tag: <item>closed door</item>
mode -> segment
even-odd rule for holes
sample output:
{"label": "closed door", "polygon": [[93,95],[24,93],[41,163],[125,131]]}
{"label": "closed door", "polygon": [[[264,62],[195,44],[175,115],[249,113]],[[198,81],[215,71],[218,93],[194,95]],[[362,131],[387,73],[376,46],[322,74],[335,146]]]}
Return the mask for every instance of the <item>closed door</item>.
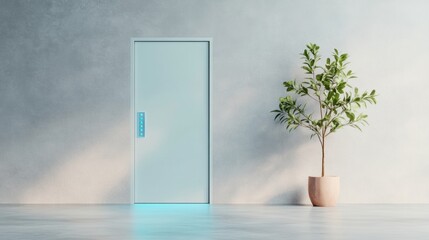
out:
{"label": "closed door", "polygon": [[209,187],[210,135],[209,112],[210,50],[210,41],[206,40],[137,40],[133,41],[134,61],[134,148],[134,203],[209,203]]}

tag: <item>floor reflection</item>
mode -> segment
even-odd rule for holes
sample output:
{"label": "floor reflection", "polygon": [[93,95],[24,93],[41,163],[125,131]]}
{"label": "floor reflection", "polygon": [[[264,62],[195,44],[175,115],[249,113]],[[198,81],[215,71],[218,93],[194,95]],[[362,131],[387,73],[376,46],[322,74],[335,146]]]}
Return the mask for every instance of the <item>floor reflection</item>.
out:
{"label": "floor reflection", "polygon": [[275,206],[241,205],[172,204],[144,204],[142,205],[0,205],[0,239],[152,239],[184,239],[188,240],[199,239],[429,239],[428,216],[429,205],[342,205],[335,208],[315,208],[308,206]]}

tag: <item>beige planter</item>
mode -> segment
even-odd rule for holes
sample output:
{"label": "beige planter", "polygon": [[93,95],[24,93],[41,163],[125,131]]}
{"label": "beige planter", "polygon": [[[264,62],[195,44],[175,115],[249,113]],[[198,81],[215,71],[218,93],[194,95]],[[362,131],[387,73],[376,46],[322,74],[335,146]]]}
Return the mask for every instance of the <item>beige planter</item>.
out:
{"label": "beige planter", "polygon": [[309,177],[308,182],[308,190],[311,202],[312,202],[313,206],[324,207],[330,207],[335,206],[339,195],[340,185],[340,181],[339,177],[329,177]]}

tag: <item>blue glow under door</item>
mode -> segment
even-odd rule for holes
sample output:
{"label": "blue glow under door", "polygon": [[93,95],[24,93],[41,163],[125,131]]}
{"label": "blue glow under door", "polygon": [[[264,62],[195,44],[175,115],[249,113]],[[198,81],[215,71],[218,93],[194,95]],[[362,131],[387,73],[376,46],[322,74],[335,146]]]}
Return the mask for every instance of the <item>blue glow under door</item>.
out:
{"label": "blue glow under door", "polygon": [[210,124],[209,120],[210,106],[209,98],[210,64],[210,40],[148,40],[133,40],[134,68],[134,114],[135,118],[134,131],[134,202],[139,203],[209,203],[210,173],[209,169],[210,161]]}

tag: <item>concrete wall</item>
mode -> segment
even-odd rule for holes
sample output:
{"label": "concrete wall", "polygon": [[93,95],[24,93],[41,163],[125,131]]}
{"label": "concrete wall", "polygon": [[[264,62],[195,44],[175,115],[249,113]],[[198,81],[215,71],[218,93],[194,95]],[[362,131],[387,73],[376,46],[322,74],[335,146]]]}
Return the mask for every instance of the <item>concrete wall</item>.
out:
{"label": "concrete wall", "polygon": [[334,47],[350,53],[351,67],[359,77],[355,85],[365,89],[376,88],[379,93],[379,104],[368,109],[370,125],[362,133],[353,129],[344,130],[328,139],[327,174],[342,176],[341,203],[429,203],[429,193],[426,189],[429,181],[429,130],[425,127],[429,116],[427,61],[429,50],[429,15],[425,12],[429,5],[426,1],[310,1],[258,0],[203,1],[199,0],[129,1],[24,1],[0,0],[0,203],[125,203],[129,201],[130,142],[129,105],[129,41],[131,37],[213,37],[213,153],[213,197],[215,203],[308,203],[306,192],[307,176],[320,174],[320,151],[317,141],[308,139],[309,135],[305,130],[289,134],[273,122],[269,111],[276,107],[278,97],[283,94],[282,81],[301,77],[299,54],[307,42],[315,42],[322,46],[322,55],[327,56]]}

